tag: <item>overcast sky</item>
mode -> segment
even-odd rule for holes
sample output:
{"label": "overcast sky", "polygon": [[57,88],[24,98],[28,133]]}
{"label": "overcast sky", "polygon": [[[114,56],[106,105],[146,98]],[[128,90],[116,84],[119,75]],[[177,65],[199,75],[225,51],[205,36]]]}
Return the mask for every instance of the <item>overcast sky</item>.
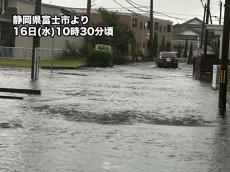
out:
{"label": "overcast sky", "polygon": [[[170,16],[171,17],[167,17],[154,13],[155,17],[167,19],[174,21],[174,24],[180,22],[178,23],[182,23],[187,20],[197,17],[201,19],[203,18],[203,8],[200,0],[154,0],[154,11],[156,11]],[[87,2],[87,0],[43,0],[43,3],[53,4],[58,5],[70,7],[82,8],[86,8]],[[109,8],[110,10],[127,11],[126,9],[122,9],[119,5],[114,2],[114,0],[92,0],[94,7],[98,8],[99,7]],[[219,4],[220,4],[219,0],[211,0],[211,12],[213,16],[219,16]],[[141,12],[133,8],[126,0],[115,0],[123,6],[128,8],[130,11]],[[150,0],[130,0],[132,1],[143,6],[149,6],[150,2]],[[147,7],[145,8],[141,8],[145,11],[148,10]],[[213,18],[214,22],[217,19]],[[202,1],[207,2],[207,0]]]}

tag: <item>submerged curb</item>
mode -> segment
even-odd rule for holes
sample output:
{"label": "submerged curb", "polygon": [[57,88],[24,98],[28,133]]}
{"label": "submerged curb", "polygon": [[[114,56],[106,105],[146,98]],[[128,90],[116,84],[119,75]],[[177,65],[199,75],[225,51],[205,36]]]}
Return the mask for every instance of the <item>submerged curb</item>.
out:
{"label": "submerged curb", "polygon": [[[66,70],[64,69],[69,70],[73,70],[80,69],[86,67],[88,67],[88,64],[84,64],[86,65],[83,65],[75,67],[61,67],[63,66],[57,67],[53,67],[54,70]],[[41,69],[51,69],[51,66],[41,66]]]}
{"label": "submerged curb", "polygon": [[15,93],[26,94],[41,95],[41,90],[27,89],[23,89],[9,88],[0,88],[0,92],[4,92]]}
{"label": "submerged curb", "polygon": [[19,100],[23,100],[23,97],[11,96],[0,96],[0,99],[6,99]]}

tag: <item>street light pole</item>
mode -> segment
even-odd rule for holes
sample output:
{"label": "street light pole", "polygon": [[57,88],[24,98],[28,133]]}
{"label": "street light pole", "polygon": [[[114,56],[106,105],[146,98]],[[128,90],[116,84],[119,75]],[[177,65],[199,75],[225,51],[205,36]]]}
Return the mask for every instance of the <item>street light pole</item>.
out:
{"label": "street light pole", "polygon": [[224,23],[223,40],[222,50],[221,65],[220,83],[219,101],[219,108],[222,110],[226,110],[227,89],[228,79],[228,66],[229,48],[229,44],[230,38],[229,40],[230,32],[230,0],[225,0],[225,8]]}
{"label": "street light pole", "polygon": [[153,58],[153,0],[150,0],[150,25],[149,23],[150,31],[150,47],[149,45],[150,49],[150,52],[149,53],[151,61]]}
{"label": "street light pole", "polygon": [[[36,81],[38,77],[37,62],[36,55],[37,55],[36,51],[39,46],[40,48],[40,39],[38,35],[34,37],[33,38],[33,42],[32,57],[32,62],[31,73],[31,77],[32,81]],[[35,15],[41,15],[41,10],[42,0],[36,0],[35,5]]]}

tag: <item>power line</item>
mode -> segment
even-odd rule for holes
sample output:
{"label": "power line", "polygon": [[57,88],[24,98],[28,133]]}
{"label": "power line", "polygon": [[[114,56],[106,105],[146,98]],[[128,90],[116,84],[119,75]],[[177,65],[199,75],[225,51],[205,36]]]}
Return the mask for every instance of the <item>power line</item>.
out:
{"label": "power line", "polygon": [[[114,8],[110,7],[112,8],[105,8],[108,9],[116,9],[114,10],[118,9],[116,10],[123,9],[125,8],[119,7],[121,8],[117,7],[112,7]],[[137,8],[131,7],[127,7],[126,8],[131,9],[135,9]],[[145,7],[140,7],[143,8]]]}
{"label": "power line", "polygon": [[[163,11],[159,11],[159,13],[170,14],[178,15],[181,16],[179,15],[184,16],[202,16],[204,15],[190,14],[181,13],[171,12]],[[115,8],[107,8],[105,9],[114,10],[120,10],[125,9],[121,7],[119,8],[118,6],[117,8],[113,7]],[[136,9],[136,8],[132,6],[133,7],[126,7],[126,8],[131,9]],[[141,11],[146,13],[148,11]],[[140,8],[146,8],[144,7],[137,7]]]}
{"label": "power line", "polygon": [[203,2],[203,0],[200,0],[200,1],[202,5],[204,9],[205,7],[205,6]]}
{"label": "power line", "polygon": [[[186,19],[184,19],[172,16],[165,14],[161,13],[163,12],[153,11],[155,13],[166,17],[173,18],[179,20],[186,21]],[[127,2],[131,5],[138,10],[146,13],[150,13],[151,12],[147,11],[141,9],[137,7],[132,3],[134,1],[128,0],[125,1]],[[139,4],[134,3],[137,5]]]}
{"label": "power line", "polygon": [[189,16],[202,16],[204,15],[191,14],[180,13],[168,12],[162,12],[161,10],[161,13],[170,14],[178,15]]}
{"label": "power line", "polygon": [[146,11],[145,11],[138,7],[133,4],[131,0],[124,0],[131,5],[133,7],[143,12],[148,12]]}
{"label": "power line", "polygon": [[112,0],[121,7],[125,9],[130,12],[134,13],[135,14],[139,14],[135,12],[122,5],[115,0]]}
{"label": "power line", "polygon": [[149,6],[145,6],[138,4],[131,0],[128,1],[135,5],[141,7],[143,7],[149,9],[151,7]]}

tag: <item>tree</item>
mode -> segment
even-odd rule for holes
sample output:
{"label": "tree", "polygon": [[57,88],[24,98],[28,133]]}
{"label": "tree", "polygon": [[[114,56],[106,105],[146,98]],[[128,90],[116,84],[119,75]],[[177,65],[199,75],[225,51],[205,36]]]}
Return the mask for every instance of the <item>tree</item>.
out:
{"label": "tree", "polygon": [[188,62],[186,63],[190,64],[193,64],[193,45],[191,41],[191,43],[189,53]]}
{"label": "tree", "polygon": [[178,52],[178,58],[182,57],[181,56],[181,45],[179,41],[178,49],[177,54]]}
{"label": "tree", "polygon": [[184,54],[183,52],[183,57],[186,58],[188,57],[188,40],[186,39],[185,43]]}
{"label": "tree", "polygon": [[154,36],[154,44],[153,42],[154,49],[152,50],[154,50],[153,54],[155,58],[158,54],[158,35],[155,31]]}
{"label": "tree", "polygon": [[112,12],[108,12],[107,10],[103,9],[99,9],[99,11],[101,15],[101,22],[96,24],[103,27],[107,27],[109,26],[114,28],[114,36],[112,37],[103,36],[101,37],[95,37],[93,41],[93,43],[94,45],[99,44],[107,44],[112,46],[114,51],[118,51],[124,55],[127,55],[128,53],[128,45],[134,38],[134,33],[124,24],[119,21],[119,17],[116,13]]}

